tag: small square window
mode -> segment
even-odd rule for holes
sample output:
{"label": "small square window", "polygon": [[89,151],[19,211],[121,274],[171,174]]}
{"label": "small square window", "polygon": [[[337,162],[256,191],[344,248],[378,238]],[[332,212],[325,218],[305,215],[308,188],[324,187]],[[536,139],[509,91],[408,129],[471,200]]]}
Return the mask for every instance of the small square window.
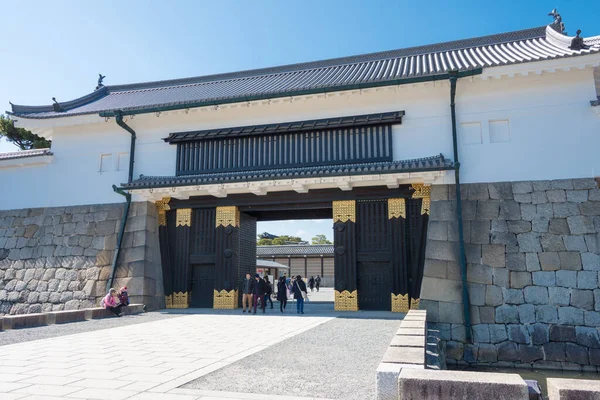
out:
{"label": "small square window", "polygon": [[99,171],[100,173],[107,172],[108,172],[114,169],[113,165],[112,154],[101,154],[100,159],[100,166]]}
{"label": "small square window", "polygon": [[119,171],[128,171],[129,165],[129,153],[118,153],[117,163],[116,170]]}
{"label": "small square window", "polygon": [[481,122],[473,122],[471,123],[461,123],[461,138],[462,144],[469,145],[482,143]]}
{"label": "small square window", "polygon": [[510,142],[510,129],[508,120],[498,120],[494,121],[489,121],[489,127],[490,143],[497,143]]}

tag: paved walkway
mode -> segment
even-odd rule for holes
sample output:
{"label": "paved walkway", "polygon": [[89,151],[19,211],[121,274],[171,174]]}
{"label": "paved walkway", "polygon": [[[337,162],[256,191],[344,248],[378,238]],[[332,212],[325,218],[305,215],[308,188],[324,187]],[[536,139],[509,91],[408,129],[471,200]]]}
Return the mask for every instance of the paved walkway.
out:
{"label": "paved walkway", "polygon": [[176,399],[180,400],[195,399],[284,399],[287,397],[239,393],[213,392],[191,389],[176,389],[183,385],[305,331],[331,320],[332,316],[301,316],[229,314],[191,314],[168,320],[150,322],[2,346],[0,350],[0,399],[102,399]]}

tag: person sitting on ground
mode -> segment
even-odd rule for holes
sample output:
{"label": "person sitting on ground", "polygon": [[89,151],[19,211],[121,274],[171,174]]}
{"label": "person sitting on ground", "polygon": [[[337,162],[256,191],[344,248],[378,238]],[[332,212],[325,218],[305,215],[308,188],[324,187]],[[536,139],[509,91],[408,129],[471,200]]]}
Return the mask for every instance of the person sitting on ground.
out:
{"label": "person sitting on ground", "polygon": [[124,314],[121,311],[122,305],[117,304],[117,292],[114,288],[110,288],[108,294],[102,299],[101,306],[106,309],[114,313],[116,316],[120,317]]}
{"label": "person sitting on ground", "polygon": [[118,296],[119,300],[119,304],[118,305],[124,306],[128,306],[130,303],[128,296],[127,287],[125,286],[119,290]]}

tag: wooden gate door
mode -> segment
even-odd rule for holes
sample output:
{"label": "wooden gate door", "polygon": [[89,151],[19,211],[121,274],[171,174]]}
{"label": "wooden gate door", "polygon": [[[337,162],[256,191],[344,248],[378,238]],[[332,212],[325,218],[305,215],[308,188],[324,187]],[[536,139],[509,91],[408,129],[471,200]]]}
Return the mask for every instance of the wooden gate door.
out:
{"label": "wooden gate door", "polygon": [[215,284],[215,265],[204,265],[193,265],[193,271],[192,288],[191,307],[198,308],[213,308],[213,296]]}
{"label": "wooden gate door", "polygon": [[392,268],[391,228],[388,217],[388,205],[387,200],[375,201],[357,201],[356,234],[357,260],[357,284],[359,308],[365,310],[391,310],[390,295],[393,283]]}

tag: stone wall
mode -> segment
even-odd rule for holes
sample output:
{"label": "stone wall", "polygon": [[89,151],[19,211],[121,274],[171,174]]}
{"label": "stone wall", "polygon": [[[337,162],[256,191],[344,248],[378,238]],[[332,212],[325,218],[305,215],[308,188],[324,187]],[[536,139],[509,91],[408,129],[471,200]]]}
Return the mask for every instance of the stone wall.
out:
{"label": "stone wall", "polygon": [[[96,306],[105,294],[117,241],[117,234],[120,228],[124,204],[113,204],[0,211],[0,314],[18,314],[84,308]],[[152,203],[132,203],[116,274],[115,287],[127,285],[132,302],[142,302],[152,308],[164,307],[164,298],[158,241],[156,210]]]}
{"label": "stone wall", "polygon": [[421,297],[421,306],[427,309],[430,321],[436,322],[446,346],[448,364],[491,365],[595,371],[600,364],[600,291],[599,287],[600,255],[600,190],[595,179],[566,180],[479,184],[462,185],[464,231],[473,343],[466,343],[461,294],[462,285],[458,257],[459,248],[456,215],[455,190],[454,185],[433,187],[424,276]]}

